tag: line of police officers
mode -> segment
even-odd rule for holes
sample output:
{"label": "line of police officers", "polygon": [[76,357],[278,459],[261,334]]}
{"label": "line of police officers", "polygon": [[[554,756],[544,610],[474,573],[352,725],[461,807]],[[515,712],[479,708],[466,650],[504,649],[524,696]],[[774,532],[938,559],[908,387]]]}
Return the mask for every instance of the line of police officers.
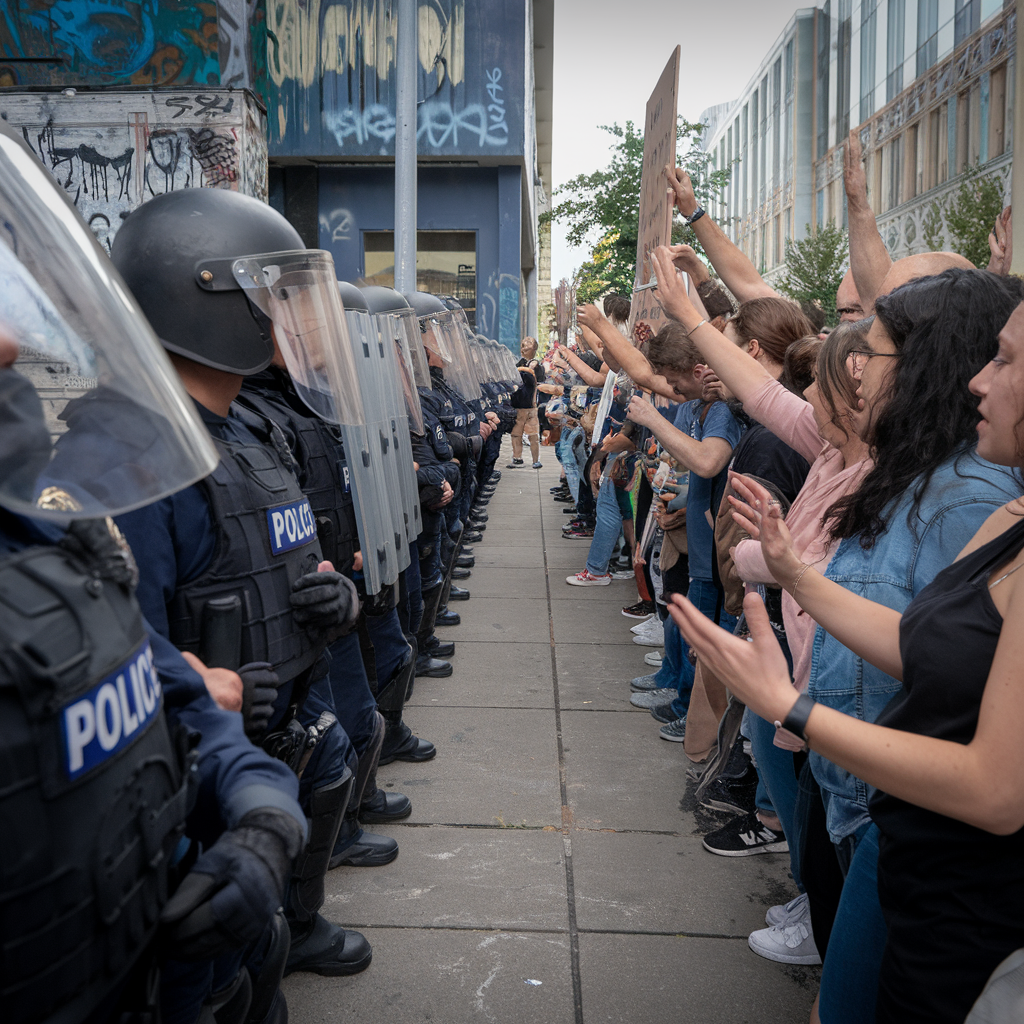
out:
{"label": "line of police officers", "polygon": [[341,976],[366,969],[373,953],[364,937],[321,916],[328,869],[389,863],[399,846],[362,826],[407,818],[411,801],[375,784],[379,764],[434,758],[435,746],[413,734],[401,716],[416,676],[449,676],[454,645],[437,639],[435,627],[459,622],[447,604],[470,595],[452,581],[468,576],[493,487],[501,433],[515,423],[508,392],[519,378],[508,350],[474,334],[455,300],[337,283],[330,254],[308,249],[284,217],[255,200],[222,190],[184,190],[151,199],[123,221],[108,260],[69,201],[20,139],[0,121],[0,828],[0,1004],[7,1022],[283,1022],[288,1017],[279,979],[294,970]]}

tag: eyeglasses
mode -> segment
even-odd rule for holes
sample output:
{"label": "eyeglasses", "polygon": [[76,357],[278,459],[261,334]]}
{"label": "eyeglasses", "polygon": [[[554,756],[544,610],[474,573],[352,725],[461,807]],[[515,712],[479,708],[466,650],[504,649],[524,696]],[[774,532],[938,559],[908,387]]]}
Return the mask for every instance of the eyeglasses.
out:
{"label": "eyeglasses", "polygon": [[863,371],[870,359],[874,357],[882,357],[893,358],[897,357],[898,353],[884,353],[878,352],[868,349],[853,349],[848,354],[852,361],[852,368],[854,376],[859,376]]}

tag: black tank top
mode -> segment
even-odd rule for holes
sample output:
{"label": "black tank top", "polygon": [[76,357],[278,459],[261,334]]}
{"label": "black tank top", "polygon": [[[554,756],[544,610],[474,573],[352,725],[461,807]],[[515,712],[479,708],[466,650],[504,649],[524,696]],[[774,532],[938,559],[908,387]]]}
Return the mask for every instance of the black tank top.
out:
{"label": "black tank top", "polygon": [[[991,571],[1008,563],[1024,548],[1024,518],[996,538],[939,573],[906,608],[900,625],[900,646],[904,669],[904,690],[891,701],[877,721],[880,725],[964,744],[973,740],[983,694],[1003,623],[988,588]],[[897,870],[904,857],[896,857],[898,846],[912,859],[905,865],[919,874],[935,874],[935,884],[955,885],[964,871],[974,886],[980,873],[995,872],[1007,884],[1006,870],[1013,874],[1011,889],[1024,897],[1024,830],[1009,836],[998,836],[877,791],[870,801],[871,814],[887,841],[890,865]],[[1024,909],[1021,905],[1019,920],[1024,921]]]}
{"label": "black tank top", "polygon": [[[1024,945],[1024,829],[1008,836],[999,836],[877,791],[869,801],[870,813],[881,831],[877,889],[888,924],[887,960],[882,973],[878,1021],[962,1021],[992,970],[1007,954]],[[900,646],[904,669],[904,688],[879,716],[877,724],[964,744],[973,740],[983,695],[1003,623],[988,589],[990,573],[1008,564],[1024,547],[1023,518],[998,537],[939,573],[906,608],[900,625]]]}

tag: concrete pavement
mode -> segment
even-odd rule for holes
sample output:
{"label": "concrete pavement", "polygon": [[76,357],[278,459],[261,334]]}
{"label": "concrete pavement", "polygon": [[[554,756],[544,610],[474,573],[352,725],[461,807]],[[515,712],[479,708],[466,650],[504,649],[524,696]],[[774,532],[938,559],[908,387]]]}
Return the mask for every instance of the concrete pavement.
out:
{"label": "concrete pavement", "polygon": [[375,948],[372,966],[360,976],[336,980],[296,974],[284,982],[293,1022],[323,1022],[579,1024],[614,1022],[730,1024],[806,1021],[817,986],[818,969],[771,964],[748,951],[747,934],[763,924],[766,908],[795,896],[785,854],[723,859],[703,851],[700,838],[727,818],[691,809],[681,745],[661,741],[651,715],[630,706],[628,679],[648,671],[620,608],[637,600],[630,581],[586,589],[566,586],[565,576],[583,567],[589,542],[560,536],[567,518],[547,494],[559,477],[554,452],[544,448],[544,470],[503,470],[468,587],[473,599],[454,605],[463,623],[441,634],[457,643],[453,676],[445,680],[418,679],[405,717],[414,731],[438,744],[438,758],[423,765],[397,763],[380,769],[378,784],[410,795],[414,815],[403,824],[375,827],[398,838],[401,856],[384,869],[339,869],[328,875],[327,917],[364,932]]}

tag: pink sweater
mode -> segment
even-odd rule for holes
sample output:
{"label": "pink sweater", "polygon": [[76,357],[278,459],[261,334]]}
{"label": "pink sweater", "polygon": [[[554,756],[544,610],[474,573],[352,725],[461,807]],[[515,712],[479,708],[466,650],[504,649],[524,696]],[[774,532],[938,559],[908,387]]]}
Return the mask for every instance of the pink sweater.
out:
{"label": "pink sweater", "polygon": [[[744,407],[747,412],[812,464],[805,482],[785,518],[797,556],[821,572],[825,571],[839,543],[829,543],[821,525],[822,514],[839,498],[857,489],[872,465],[869,458],[847,467],[841,452],[830,444],[822,442],[811,405],[774,380],[766,382]],[[782,593],[783,620],[794,663],[794,683],[802,693],[808,685],[816,623],[786,591]],[[748,539],[736,547],[735,564],[740,578],[751,583],[775,583],[763,558],[760,542]]]}

